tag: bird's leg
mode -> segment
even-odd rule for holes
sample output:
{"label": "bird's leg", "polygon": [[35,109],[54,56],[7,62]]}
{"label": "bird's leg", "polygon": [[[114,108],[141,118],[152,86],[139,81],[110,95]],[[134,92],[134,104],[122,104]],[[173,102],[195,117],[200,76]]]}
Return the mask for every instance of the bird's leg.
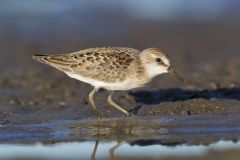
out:
{"label": "bird's leg", "polygon": [[112,91],[108,97],[108,103],[112,106],[126,114],[126,116],[130,116],[131,114],[129,112],[122,108],[114,102],[113,103],[112,96],[113,92]]}
{"label": "bird's leg", "polygon": [[89,98],[93,111],[98,117],[100,119],[101,118],[101,114],[97,109],[93,99],[93,97],[97,90],[97,88],[94,88],[89,94]]}

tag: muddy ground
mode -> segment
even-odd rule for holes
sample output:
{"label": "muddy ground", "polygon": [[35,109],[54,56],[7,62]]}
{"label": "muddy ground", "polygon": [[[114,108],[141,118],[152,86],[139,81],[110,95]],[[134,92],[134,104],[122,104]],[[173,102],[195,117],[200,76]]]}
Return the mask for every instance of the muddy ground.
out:
{"label": "muddy ground", "polygon": [[[171,145],[184,143],[195,144],[209,144],[222,139],[237,141],[240,135],[239,125],[240,111],[240,67],[239,54],[240,50],[239,43],[240,23],[238,17],[222,17],[213,21],[201,22],[196,21],[170,22],[164,22],[133,20],[120,15],[113,15],[120,18],[122,22],[119,27],[114,28],[109,36],[107,29],[95,31],[103,36],[95,35],[85,28],[75,29],[65,25],[54,28],[57,24],[47,23],[57,17],[53,16],[48,19],[42,18],[41,22],[36,21],[36,25],[30,26],[31,30],[22,27],[21,19],[6,19],[1,22],[4,27],[0,28],[0,126],[0,143],[31,143],[36,142],[53,143],[63,141],[90,140],[113,140],[126,141],[132,144],[151,144],[153,141],[145,142],[139,140],[152,140],[156,143]],[[106,102],[108,91],[100,90],[95,97],[97,106],[104,116],[104,120],[97,120],[91,110],[87,96],[92,89],[90,85],[71,79],[61,72],[33,61],[30,55],[42,53],[65,53],[96,46],[123,46],[141,49],[149,47],[158,47],[169,54],[174,67],[184,79],[183,84],[170,75],[166,74],[157,77],[145,87],[129,91],[117,91],[114,95],[115,101],[134,114],[133,117],[126,117],[121,113],[109,106]],[[82,25],[73,21],[71,25]],[[108,17],[107,22],[111,23],[112,19]],[[127,31],[118,29],[120,28],[127,28]],[[129,134],[132,129],[134,134]],[[187,135],[185,130],[189,130]]]}

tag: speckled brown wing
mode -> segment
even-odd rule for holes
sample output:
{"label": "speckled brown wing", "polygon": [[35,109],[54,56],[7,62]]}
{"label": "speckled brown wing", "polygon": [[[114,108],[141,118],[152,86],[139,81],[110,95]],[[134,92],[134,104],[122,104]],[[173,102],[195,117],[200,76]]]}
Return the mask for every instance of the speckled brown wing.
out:
{"label": "speckled brown wing", "polygon": [[55,55],[45,56],[37,60],[48,64],[56,68],[65,72],[69,72],[73,73],[78,74],[84,77],[91,78],[106,82],[120,82],[127,78],[126,77],[130,64],[140,57],[139,56],[140,51],[135,49],[129,48],[110,47],[106,48],[95,48],[87,49],[72,53],[63,55]]}
{"label": "speckled brown wing", "polygon": [[78,64],[78,62],[77,61],[66,54],[58,54],[56,55],[34,55],[33,58],[34,60],[44,63],[60,70],[66,72],[71,72],[71,70],[70,66],[74,64]]}

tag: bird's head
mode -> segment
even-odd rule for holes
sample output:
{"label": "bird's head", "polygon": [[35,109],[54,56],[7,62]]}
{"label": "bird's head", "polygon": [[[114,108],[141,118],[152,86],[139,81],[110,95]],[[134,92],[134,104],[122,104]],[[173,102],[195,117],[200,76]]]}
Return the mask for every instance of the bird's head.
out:
{"label": "bird's head", "polygon": [[165,73],[171,73],[175,75],[178,79],[182,81],[182,79],[172,67],[170,63],[170,61],[167,55],[163,53],[163,52],[156,48],[150,48],[143,50],[140,55],[140,58],[147,71],[147,72],[151,78],[152,78],[158,75]]}

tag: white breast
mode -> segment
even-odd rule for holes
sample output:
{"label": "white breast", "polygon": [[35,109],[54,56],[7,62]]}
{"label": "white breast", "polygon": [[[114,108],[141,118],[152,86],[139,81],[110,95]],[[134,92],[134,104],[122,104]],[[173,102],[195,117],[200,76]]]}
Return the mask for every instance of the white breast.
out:
{"label": "white breast", "polygon": [[132,81],[134,80],[130,79],[130,78],[122,82],[114,83],[110,83],[97,80],[81,76],[81,75],[68,72],[64,72],[70,77],[78,80],[89,84],[97,88],[103,88],[109,90],[127,90],[135,88],[142,86],[143,85],[135,84],[137,83]]}

